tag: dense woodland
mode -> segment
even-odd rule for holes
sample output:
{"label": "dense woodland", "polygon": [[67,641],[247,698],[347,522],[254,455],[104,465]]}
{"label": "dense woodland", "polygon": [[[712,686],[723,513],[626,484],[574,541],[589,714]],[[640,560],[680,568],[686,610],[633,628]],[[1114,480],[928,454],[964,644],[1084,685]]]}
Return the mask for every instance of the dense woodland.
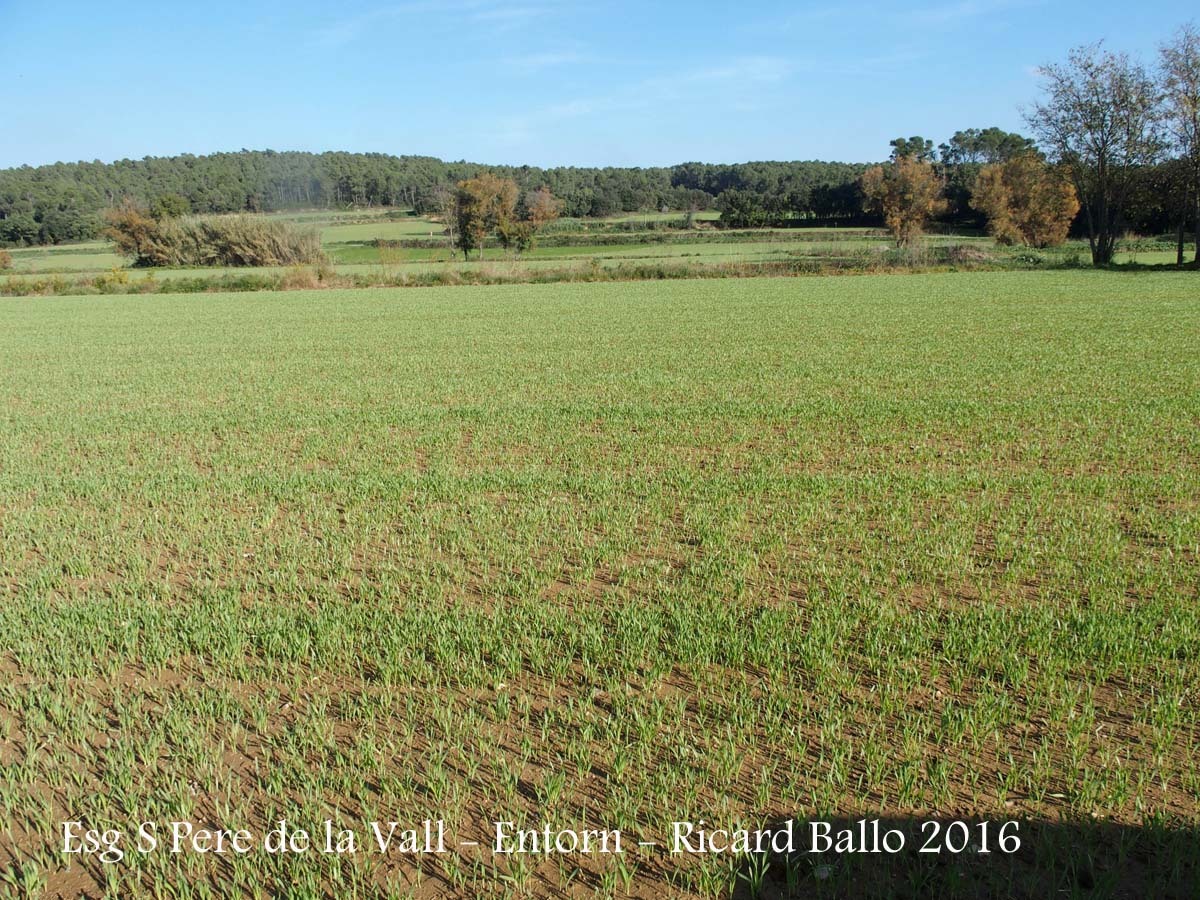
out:
{"label": "dense woodland", "polygon": [[[177,204],[177,212],[198,214],[318,208],[399,207],[435,212],[439,190],[486,171],[515,180],[523,192],[545,186],[563,202],[563,215],[575,217],[653,210],[720,209],[724,224],[734,227],[879,223],[878,217],[864,213],[859,180],[867,165],[824,162],[754,162],[728,165],[691,162],[667,168],[552,168],[489,166],[424,157],[376,154],[244,151],[203,156],[152,157],[108,163],[68,163],[0,170],[0,245],[56,243],[97,237],[104,228],[103,211],[129,198],[146,206]],[[930,157],[945,174],[949,201],[940,221],[950,225],[979,227],[980,215],[969,206],[969,187],[982,165],[1009,157],[1024,139],[989,129],[963,131],[936,150],[927,142]],[[1162,208],[1155,182],[1165,177],[1161,165],[1144,170],[1141,197],[1130,217],[1129,228],[1142,233],[1161,233],[1173,227],[1170,211]],[[978,140],[991,132],[993,141]]]}
{"label": "dense woodland", "polygon": [[854,185],[864,166],[816,162],[771,162],[719,165],[693,163],[667,168],[552,168],[489,166],[424,157],[332,152],[322,154],[244,150],[237,153],[84,163],[65,163],[0,171],[0,241],[12,244],[51,243],[95,237],[103,229],[102,212],[127,198],[151,208],[156,203],[181,203],[180,212],[203,213],[390,206],[435,211],[439,190],[487,171],[514,180],[523,191],[546,187],[563,201],[564,216],[602,216],[626,211],[708,209],[727,191],[746,191],[771,203],[772,217],[847,219],[861,215]]}
{"label": "dense woodland", "polygon": [[[546,187],[560,200],[565,217],[602,216],[634,211],[719,209],[723,226],[736,228],[814,226],[825,224],[883,224],[883,217],[865,207],[861,181],[866,164],[827,162],[684,163],[668,168],[551,168],[492,166],[466,162],[445,162],[426,156],[244,150],[208,156],[145,157],[141,160],[66,163],[0,170],[0,247],[92,239],[104,232],[104,211],[129,201],[174,215],[314,209],[351,209],[385,205],[436,213],[447,190],[484,172],[514,180],[522,193]],[[944,226],[982,228],[985,220],[971,204],[971,193],[980,168],[1032,151],[1033,140],[995,128],[967,128],[940,145],[920,136],[893,141],[893,155],[913,157],[935,166],[946,198],[935,219]],[[1124,214],[1124,226],[1138,234],[1163,234],[1175,227],[1179,216],[1169,200],[1178,160],[1138,168]]]}

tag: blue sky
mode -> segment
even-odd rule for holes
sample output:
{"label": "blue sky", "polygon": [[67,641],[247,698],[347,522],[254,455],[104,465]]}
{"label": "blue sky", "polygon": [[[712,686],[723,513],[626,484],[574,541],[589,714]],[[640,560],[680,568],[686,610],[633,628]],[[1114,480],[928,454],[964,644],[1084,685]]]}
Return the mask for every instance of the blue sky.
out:
{"label": "blue sky", "polygon": [[389,3],[242,2],[0,2],[0,52],[6,75],[0,119],[0,166],[253,148],[370,151],[531,165],[661,165],[690,160],[821,159],[864,161],[886,157],[892,136],[920,134],[940,142],[959,128],[995,126],[1021,129],[1020,108],[1037,97],[1036,65],[1061,59],[1071,46],[1104,38],[1110,47],[1149,57],[1178,24],[1199,17],[1194,2],[1166,0],[1136,8],[1106,0],[917,0],[892,2],[585,2],[581,0],[417,0]]}

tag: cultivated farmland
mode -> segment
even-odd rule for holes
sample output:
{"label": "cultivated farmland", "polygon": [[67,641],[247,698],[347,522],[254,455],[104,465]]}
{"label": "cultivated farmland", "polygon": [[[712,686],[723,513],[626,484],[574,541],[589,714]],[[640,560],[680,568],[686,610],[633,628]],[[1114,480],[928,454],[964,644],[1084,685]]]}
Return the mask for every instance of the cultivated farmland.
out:
{"label": "cultivated farmland", "polygon": [[458,839],[486,842],[492,820],[617,829],[660,845],[676,818],[750,827],[789,816],[981,817],[1030,823],[1024,852],[1009,860],[964,863],[998,896],[1186,896],[1196,883],[1200,796],[1200,353],[1200,300],[1187,273],[1047,272],[113,297],[8,298],[0,301],[0,619],[0,892],[134,896],[727,896],[731,889],[859,895],[902,887],[976,897],[959,864],[912,862],[899,882],[873,881],[850,860],[761,873],[750,860],[636,848],[623,856],[500,856],[457,844],[443,856],[128,854],[118,866],[58,852],[64,819],[129,830],[148,818],[262,829],[281,818],[308,827],[445,818]]}

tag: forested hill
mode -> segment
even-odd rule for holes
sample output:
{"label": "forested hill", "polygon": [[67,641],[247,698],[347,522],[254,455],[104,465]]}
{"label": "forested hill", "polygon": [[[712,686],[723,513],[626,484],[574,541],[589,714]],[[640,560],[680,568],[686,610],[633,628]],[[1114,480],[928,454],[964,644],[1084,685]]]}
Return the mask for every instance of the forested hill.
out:
{"label": "forested hill", "polygon": [[854,184],[864,166],[818,162],[759,162],[730,165],[690,163],[667,168],[551,168],[490,166],[425,157],[377,154],[244,151],[203,156],[150,157],[109,163],[83,162],[0,170],[0,243],[51,243],[88,238],[100,232],[102,211],[127,197],[148,205],[165,197],[195,213],[400,205],[427,211],[440,186],[451,184],[485,170],[516,180],[524,190],[545,186],[564,201],[567,216],[594,216],[637,210],[707,208],[724,192],[748,192],[786,207],[790,214],[834,218],[858,213]]}

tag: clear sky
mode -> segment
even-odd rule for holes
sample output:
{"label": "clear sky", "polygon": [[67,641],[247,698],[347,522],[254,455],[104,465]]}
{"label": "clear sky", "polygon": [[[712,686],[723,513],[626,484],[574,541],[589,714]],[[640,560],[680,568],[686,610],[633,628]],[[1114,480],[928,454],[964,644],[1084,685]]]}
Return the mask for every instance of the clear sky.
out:
{"label": "clear sky", "polygon": [[1071,46],[1104,38],[1110,47],[1150,57],[1177,25],[1200,16],[1194,0],[1168,0],[1131,6],[1126,0],[939,0],[827,2],[675,2],[671,0],[408,0],[404,2],[173,2],[32,2],[0,0],[0,50],[5,88],[0,95],[0,166],[242,149],[371,151],[511,164],[660,165],[691,160],[820,159],[867,161],[885,157],[894,136],[920,134],[940,142],[961,127],[1021,128],[1020,108],[1037,97],[1036,65],[1062,59]]}

